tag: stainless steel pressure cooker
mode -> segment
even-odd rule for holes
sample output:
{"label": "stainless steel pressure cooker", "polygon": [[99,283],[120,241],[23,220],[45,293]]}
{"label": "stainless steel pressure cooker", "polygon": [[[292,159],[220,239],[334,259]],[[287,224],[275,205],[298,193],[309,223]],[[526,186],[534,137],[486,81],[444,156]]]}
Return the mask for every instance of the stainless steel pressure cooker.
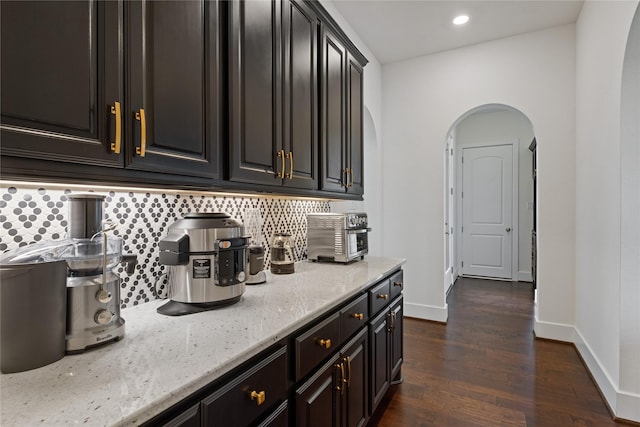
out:
{"label": "stainless steel pressure cooker", "polygon": [[157,309],[158,313],[175,316],[203,311],[238,302],[245,289],[248,236],[244,236],[244,227],[225,213],[190,213],[170,226],[166,237],[159,242],[160,253],[159,258],[161,264],[169,266],[168,277],[168,297],[170,301]]}

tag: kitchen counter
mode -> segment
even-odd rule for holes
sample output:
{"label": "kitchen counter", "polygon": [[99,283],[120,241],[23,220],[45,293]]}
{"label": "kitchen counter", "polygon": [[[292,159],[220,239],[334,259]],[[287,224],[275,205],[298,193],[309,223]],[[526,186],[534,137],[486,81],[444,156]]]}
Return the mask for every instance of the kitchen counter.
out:
{"label": "kitchen counter", "polygon": [[367,257],[363,260],[349,265],[305,262],[295,263],[296,273],[289,275],[273,275],[267,272],[267,284],[248,286],[240,301],[234,305],[206,312],[176,317],[157,314],[155,309],[167,300],[159,300],[122,310],[121,314],[127,323],[124,340],[77,355],[71,355],[45,367],[20,373],[0,376],[1,426],[62,425],[89,425],[93,426],[138,425],[171,406],[251,358],[321,314],[379,280],[405,263],[404,259]]}

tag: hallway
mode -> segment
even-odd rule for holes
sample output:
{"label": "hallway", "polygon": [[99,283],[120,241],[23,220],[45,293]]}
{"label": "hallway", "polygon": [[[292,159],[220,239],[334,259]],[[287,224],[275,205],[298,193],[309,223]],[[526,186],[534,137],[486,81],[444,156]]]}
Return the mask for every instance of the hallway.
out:
{"label": "hallway", "polygon": [[406,318],[404,325],[404,349],[403,384],[393,387],[369,425],[388,426],[465,426],[540,426],[549,427],[583,426],[594,427],[624,425],[613,421],[604,403],[572,345],[533,339],[534,312],[532,284],[459,278],[448,296],[449,316],[448,325]]}

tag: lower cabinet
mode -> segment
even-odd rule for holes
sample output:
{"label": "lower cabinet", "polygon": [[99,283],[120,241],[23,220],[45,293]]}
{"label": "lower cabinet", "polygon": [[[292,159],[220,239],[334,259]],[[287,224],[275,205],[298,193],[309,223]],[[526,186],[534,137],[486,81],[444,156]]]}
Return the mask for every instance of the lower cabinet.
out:
{"label": "lower cabinet", "polygon": [[306,382],[296,390],[296,427],[326,427],[330,426],[357,427],[365,425],[368,418],[368,406],[367,402],[368,386],[368,338],[366,329],[363,329]]}
{"label": "lower cabinet", "polygon": [[392,382],[401,381],[401,368],[403,361],[403,296],[401,295],[383,311],[371,321],[369,328],[371,355],[371,371],[370,400],[371,414],[375,410],[387,391]]}

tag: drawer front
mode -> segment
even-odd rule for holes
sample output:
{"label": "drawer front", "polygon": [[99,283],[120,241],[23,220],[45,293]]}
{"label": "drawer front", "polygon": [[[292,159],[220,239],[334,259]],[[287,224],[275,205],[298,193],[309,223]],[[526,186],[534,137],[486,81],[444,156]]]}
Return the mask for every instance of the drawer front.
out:
{"label": "drawer front", "polygon": [[257,426],[260,427],[288,427],[288,417],[289,419],[288,403],[289,402],[285,401],[266,419]]}
{"label": "drawer front", "polygon": [[389,279],[386,279],[374,287],[369,291],[369,298],[370,316],[375,316],[381,309],[385,307],[389,304],[391,300],[390,293],[390,286]]}
{"label": "drawer front", "polygon": [[223,386],[217,391],[203,400],[202,405],[203,424],[207,426],[247,426],[276,404],[286,398],[287,384],[287,364],[286,347],[282,347],[252,367],[235,379]]}
{"label": "drawer front", "polygon": [[344,341],[351,337],[354,333],[365,325],[369,319],[368,300],[368,295],[365,294],[356,299],[356,300],[340,311],[341,339]]}
{"label": "drawer front", "polygon": [[340,324],[339,313],[335,313],[308,331],[295,338],[296,376],[296,381],[298,381],[306,375],[320,363],[337,349],[341,345],[340,338]]}
{"label": "drawer front", "polygon": [[390,284],[390,300],[392,300],[402,293],[403,289],[403,271],[401,270],[392,275],[389,280]]}

